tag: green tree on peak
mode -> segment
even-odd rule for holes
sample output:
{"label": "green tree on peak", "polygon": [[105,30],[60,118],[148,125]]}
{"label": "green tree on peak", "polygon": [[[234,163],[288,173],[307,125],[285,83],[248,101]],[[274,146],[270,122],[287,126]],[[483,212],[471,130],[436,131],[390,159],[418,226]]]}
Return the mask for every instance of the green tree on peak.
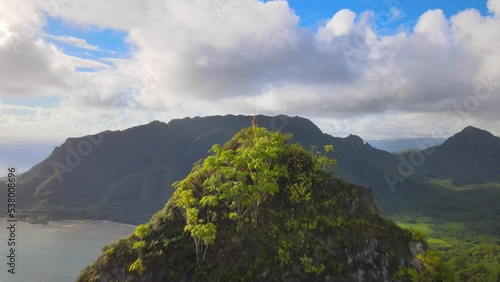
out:
{"label": "green tree on peak", "polygon": [[[185,230],[191,233],[194,240],[198,260],[203,261],[209,245],[213,244],[216,234],[216,226],[213,222],[217,219],[217,213],[215,209],[221,202],[231,209],[225,214],[221,215],[240,222],[251,220],[256,227],[258,223],[258,209],[268,196],[280,191],[277,182],[279,177],[287,177],[286,167],[279,164],[279,160],[286,150],[288,137],[278,133],[272,133],[263,128],[255,126],[244,130],[235,136],[226,146],[214,145],[210,151],[212,155],[208,157],[195,168],[192,175],[184,180],[173,185],[177,188],[174,198],[175,203],[180,209],[186,220]],[[203,176],[204,180],[200,184],[193,180],[199,176]],[[199,192],[202,196],[196,197],[194,192]]]}
{"label": "green tree on peak", "polygon": [[[186,221],[185,231],[190,232],[194,242],[198,261],[203,261],[208,247],[214,243],[217,232],[216,220],[219,216],[234,220],[239,226],[245,222],[251,222],[254,227],[258,227],[259,209],[266,199],[279,191],[278,179],[288,177],[288,171],[283,159],[290,146],[289,141],[292,135],[272,132],[262,127],[252,126],[239,132],[225,146],[213,145],[210,151],[211,155],[201,162],[197,163],[191,175],[182,181],[173,184],[177,190],[173,197],[175,204],[180,210]],[[318,156],[318,163],[325,165],[332,163],[326,156]],[[230,208],[221,214],[218,209],[219,205]],[[326,153],[334,148],[326,146]]]}

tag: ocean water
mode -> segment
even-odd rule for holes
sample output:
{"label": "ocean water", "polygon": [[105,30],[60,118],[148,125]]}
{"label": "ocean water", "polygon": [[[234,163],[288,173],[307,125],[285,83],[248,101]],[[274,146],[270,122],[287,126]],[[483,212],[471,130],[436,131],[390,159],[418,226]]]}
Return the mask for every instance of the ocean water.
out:
{"label": "ocean water", "polygon": [[5,218],[0,218],[0,282],[74,282],[80,271],[93,262],[101,252],[102,247],[122,237],[126,237],[134,231],[135,226],[116,223],[108,221],[85,222],[68,220],[52,222],[47,225],[33,224],[22,222],[16,222],[16,274],[9,273],[8,258],[10,248],[7,240],[10,233],[7,228],[9,225]]}

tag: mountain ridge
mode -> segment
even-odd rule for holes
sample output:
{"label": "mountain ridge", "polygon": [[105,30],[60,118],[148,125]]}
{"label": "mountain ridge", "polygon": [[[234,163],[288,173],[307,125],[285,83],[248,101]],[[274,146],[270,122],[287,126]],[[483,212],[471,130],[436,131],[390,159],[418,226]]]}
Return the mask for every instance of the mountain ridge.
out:
{"label": "mountain ridge", "polygon": [[[170,185],[188,174],[193,163],[206,156],[211,145],[224,143],[233,135],[250,124],[251,116],[237,115],[175,119],[167,123],[156,121],[119,131],[107,131],[78,138],[69,138],[40,163],[19,177],[18,202],[21,208],[27,212],[26,216],[45,215],[55,219],[62,216],[107,219],[131,223],[144,222],[168,200],[173,191]],[[445,189],[437,189],[421,181],[429,174],[426,163],[418,168],[416,173],[407,177],[391,191],[384,174],[390,172],[397,176],[400,159],[394,155],[366,144],[360,136],[350,135],[346,138],[334,137],[323,132],[308,119],[281,115],[272,117],[257,115],[259,125],[271,130],[293,133],[294,141],[309,149],[313,146],[334,145],[334,157],[339,161],[334,170],[338,176],[347,180],[373,189],[377,202],[383,211],[389,213],[405,210],[422,209],[422,202],[432,210],[446,205],[451,209],[457,209],[455,196]],[[431,204],[421,200],[430,197],[436,199]]]}
{"label": "mountain ridge", "polygon": [[442,145],[429,148],[421,151],[428,156],[422,166],[418,168],[419,172],[428,176],[444,179],[453,179],[456,183],[465,185],[473,183],[500,182],[500,139],[487,131],[469,126],[447,139]]}

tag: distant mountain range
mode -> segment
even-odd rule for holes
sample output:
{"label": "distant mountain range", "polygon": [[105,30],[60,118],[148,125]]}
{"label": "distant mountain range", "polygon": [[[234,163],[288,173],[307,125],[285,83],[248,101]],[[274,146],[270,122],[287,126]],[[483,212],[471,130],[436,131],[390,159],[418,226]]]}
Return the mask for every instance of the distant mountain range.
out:
{"label": "distant mountain range", "polygon": [[[212,144],[223,144],[242,128],[250,126],[252,117],[227,115],[178,119],[165,123],[157,121],[120,131],[106,131],[96,135],[68,139],[60,146],[56,147],[48,157],[18,178],[18,204],[26,216],[35,217],[42,215],[53,218],[75,217],[92,218],[103,218],[132,223],[144,222],[165,204],[173,192],[172,183],[185,177],[190,171],[193,163],[206,156]],[[320,147],[331,143],[335,150],[333,157],[338,160],[334,170],[335,174],[348,181],[373,189],[377,203],[384,213],[427,212],[437,212],[445,207],[448,211],[467,212],[465,206],[474,198],[428,183],[431,178],[449,178],[459,183],[500,181],[499,165],[500,159],[500,139],[485,131],[469,127],[449,139],[441,145],[420,151],[396,155],[377,149],[366,143],[358,136],[353,135],[343,138],[334,137],[324,133],[309,120],[299,117],[278,116],[274,117],[256,116],[260,126],[293,134],[293,142],[298,142],[308,150],[312,145]],[[420,164],[419,156],[424,156]]]}
{"label": "distant mountain range", "polygon": [[[43,142],[32,142],[26,143],[17,141],[15,142],[11,141],[6,143],[0,143],[0,154],[3,158],[0,162],[0,175],[6,175],[7,167],[15,167],[18,171],[23,172],[27,171],[34,165],[38,163],[46,157],[59,143],[55,141]],[[427,138],[416,138],[412,139],[408,138],[406,139],[369,140],[364,141],[375,148],[389,152],[400,152],[415,149],[425,149],[426,147],[422,148],[418,145],[426,144]],[[447,138],[433,138],[434,143],[430,146],[441,145]],[[6,163],[6,161],[10,161],[12,163]]]}
{"label": "distant mountain range", "polygon": [[370,145],[378,149],[393,153],[395,153],[410,150],[421,150],[425,149],[429,147],[441,145],[447,138],[402,138],[400,139],[374,140],[366,140]]}

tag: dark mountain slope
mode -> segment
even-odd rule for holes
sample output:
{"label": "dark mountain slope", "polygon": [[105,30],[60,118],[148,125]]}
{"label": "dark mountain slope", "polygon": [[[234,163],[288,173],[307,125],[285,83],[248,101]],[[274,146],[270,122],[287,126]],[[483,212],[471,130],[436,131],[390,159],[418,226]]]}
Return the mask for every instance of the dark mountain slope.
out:
{"label": "dark mountain slope", "polygon": [[458,184],[465,184],[487,182],[500,182],[500,138],[494,136],[487,131],[479,129],[470,126],[451,137],[440,146],[429,148],[425,153],[429,155],[422,166],[419,172],[429,177],[438,178],[451,179]]}
{"label": "dark mountain slope", "polygon": [[[158,121],[121,131],[107,131],[96,135],[77,138],[70,138],[62,145],[56,148],[49,157],[18,178],[18,203],[29,215],[47,215],[54,218],[63,217],[103,218],[135,223],[145,221],[169,199],[173,191],[170,185],[175,181],[181,179],[189,173],[193,163],[206,156],[208,151],[213,144],[222,144],[237,132],[250,124],[252,116],[222,116],[186,118],[171,121],[167,124]],[[320,147],[332,143],[335,149],[334,156],[338,161],[333,171],[340,177],[352,182],[372,188],[379,205],[384,212],[390,212],[439,209],[445,206],[451,209],[459,209],[460,203],[450,191],[425,184],[415,175],[411,175],[390,189],[385,173],[398,174],[399,158],[389,153],[373,148],[357,136],[352,135],[346,138],[337,138],[324,133],[310,121],[304,118],[281,116],[276,117],[256,116],[260,126],[293,134],[293,141],[298,142],[307,150],[312,145]]]}

